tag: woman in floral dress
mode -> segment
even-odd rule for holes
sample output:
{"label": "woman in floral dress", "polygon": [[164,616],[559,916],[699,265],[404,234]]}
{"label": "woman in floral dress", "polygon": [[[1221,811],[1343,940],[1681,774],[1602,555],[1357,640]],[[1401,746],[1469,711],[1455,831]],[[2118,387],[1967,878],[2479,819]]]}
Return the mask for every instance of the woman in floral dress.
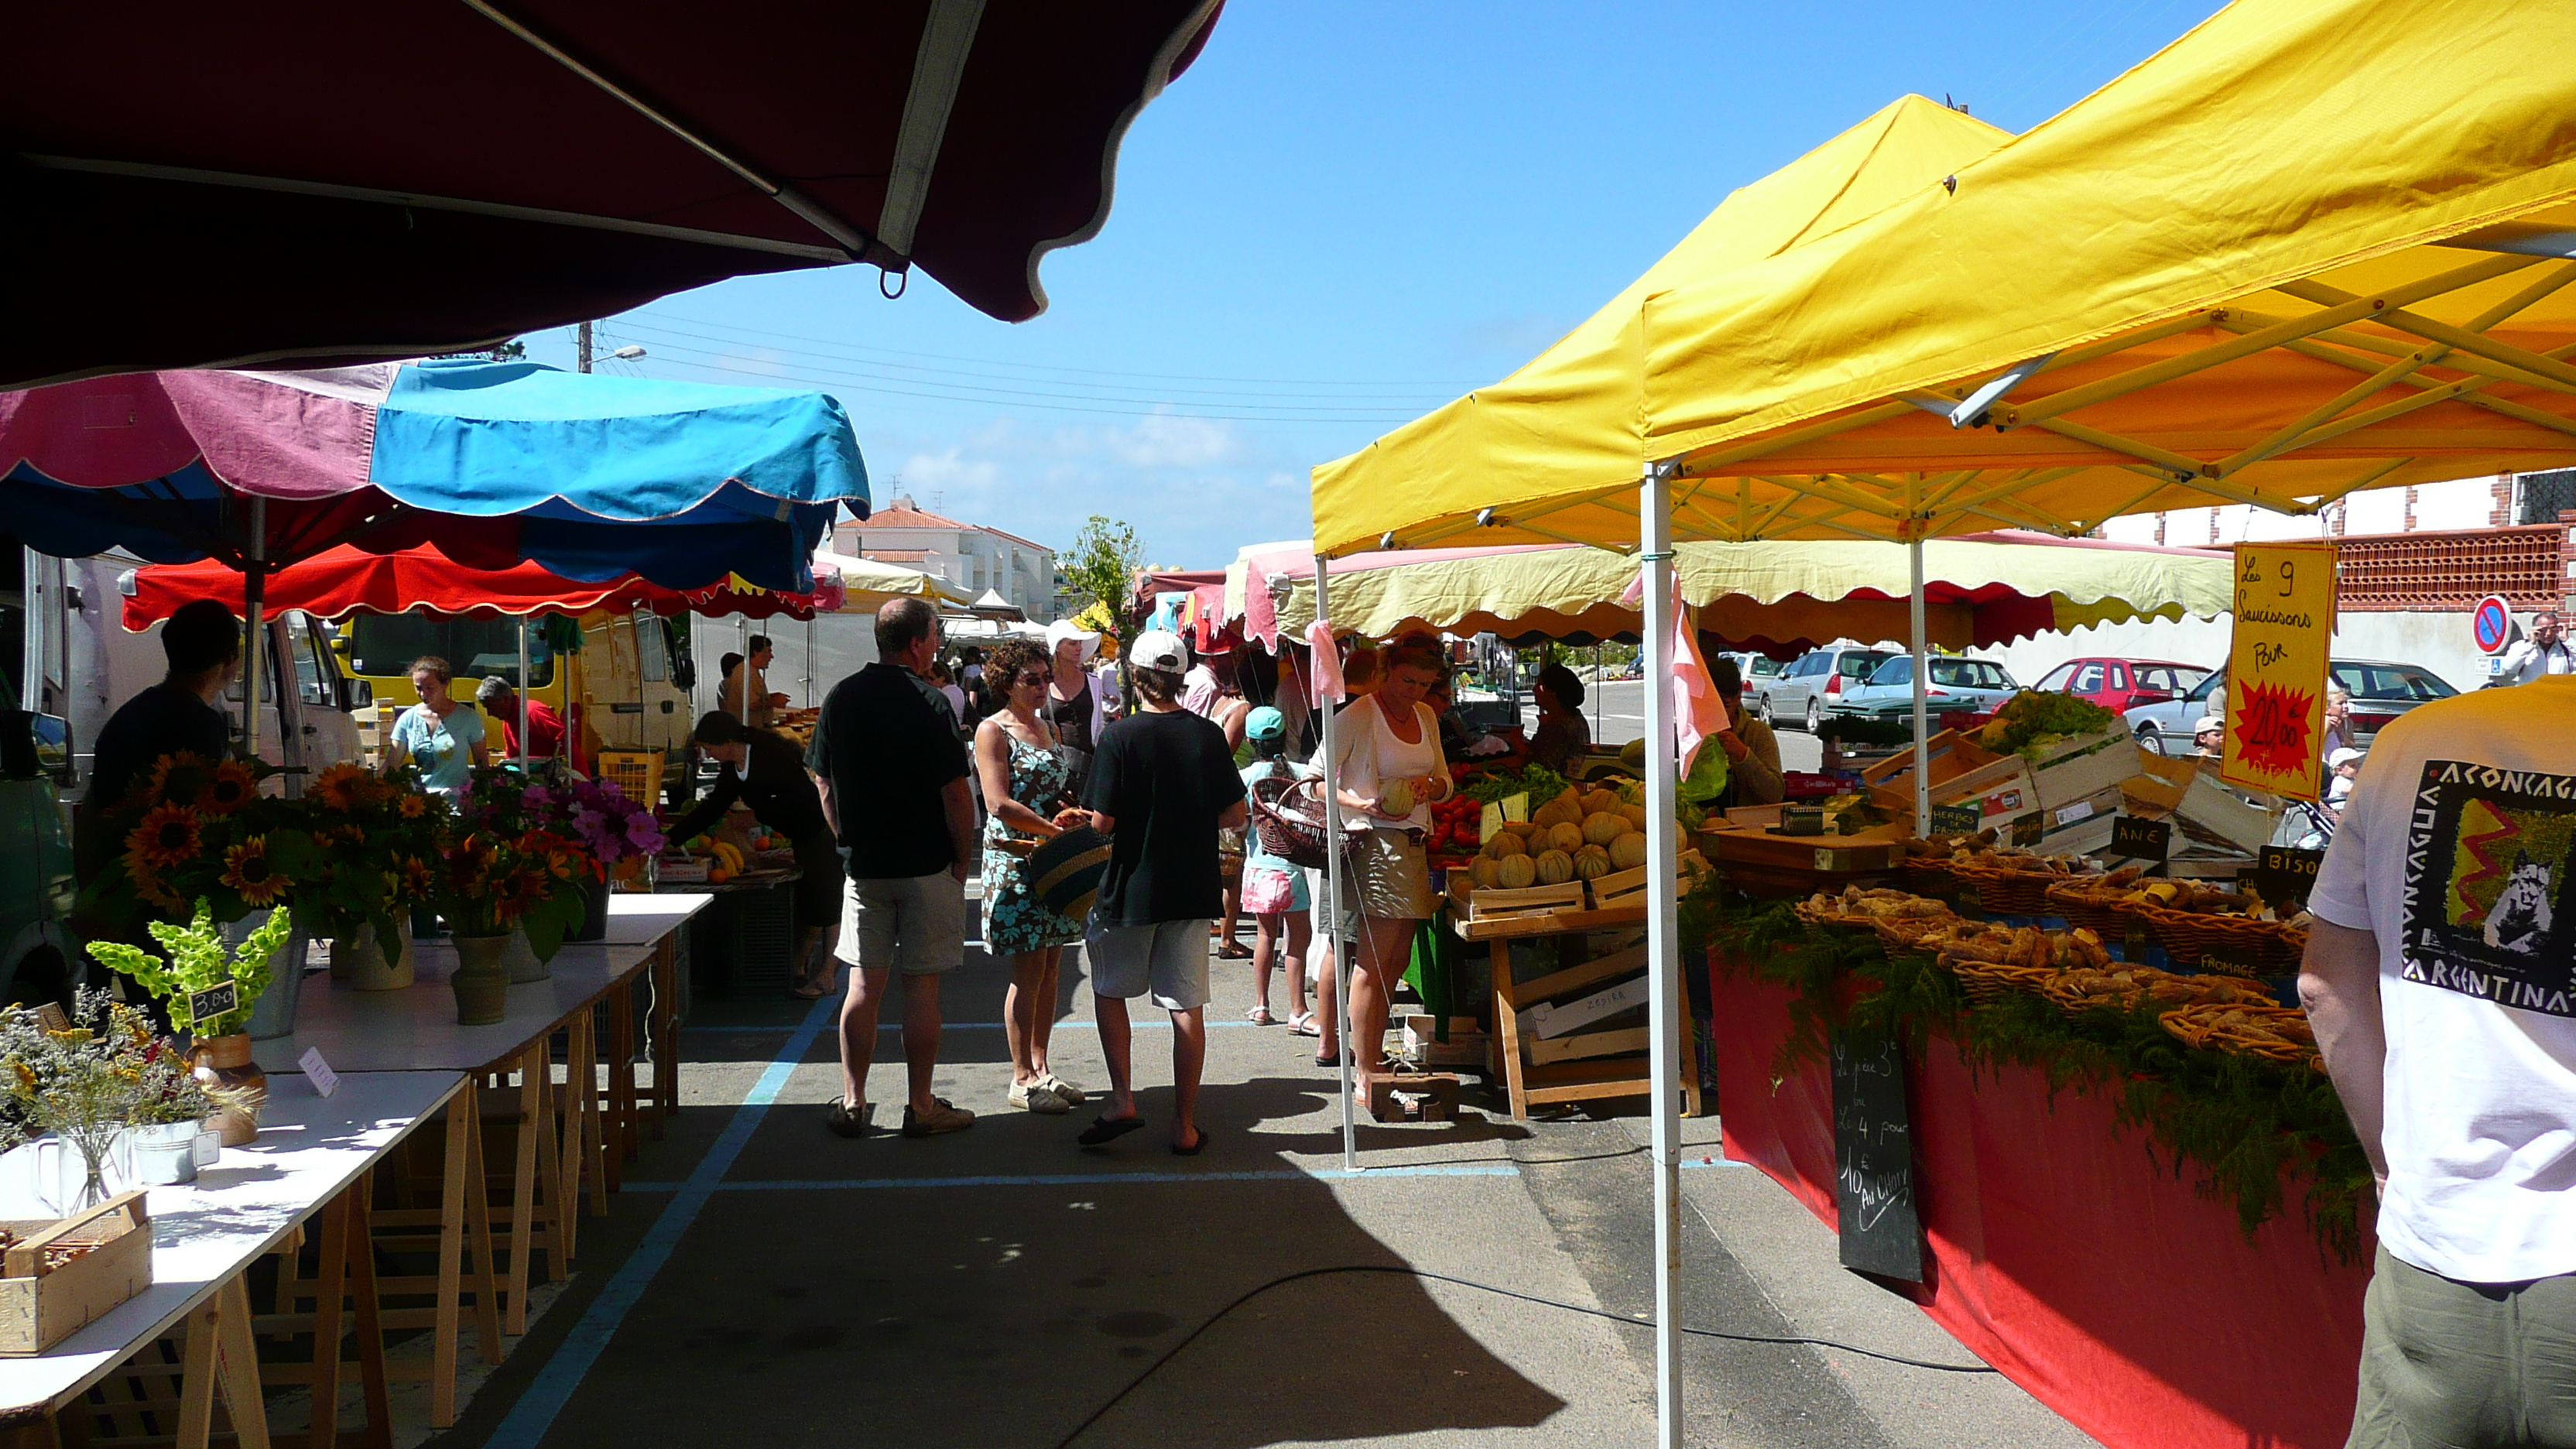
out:
{"label": "woman in floral dress", "polygon": [[977,726],[974,739],[975,762],[987,812],[983,866],[984,940],[987,953],[1011,959],[1011,982],[1006,1001],[1006,1031],[1014,1070],[1008,1104],[1033,1112],[1060,1114],[1086,1099],[1081,1090],[1055,1076],[1048,1067],[1047,1046],[1055,1016],[1061,948],[1082,938],[1084,923],[1053,913],[1031,893],[1022,858],[1003,848],[1004,842],[1048,839],[1087,818],[1065,798],[1070,775],[1044,711],[1051,667],[1040,645],[1014,638],[997,646],[985,663],[984,681],[1000,707]]}

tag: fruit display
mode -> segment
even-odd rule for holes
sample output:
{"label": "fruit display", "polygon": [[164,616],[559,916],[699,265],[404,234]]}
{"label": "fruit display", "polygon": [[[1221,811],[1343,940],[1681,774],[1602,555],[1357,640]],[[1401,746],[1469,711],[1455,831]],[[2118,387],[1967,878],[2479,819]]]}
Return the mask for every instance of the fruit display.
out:
{"label": "fruit display", "polygon": [[1457,859],[1477,855],[1481,844],[1479,837],[1483,807],[1480,802],[1460,795],[1429,805],[1433,828],[1426,840],[1426,851],[1435,859]]}
{"label": "fruit display", "polygon": [[2042,758],[2049,746],[2069,737],[2094,734],[2119,726],[2119,716],[2078,696],[2056,692],[2024,691],[2005,701],[1975,736],[1977,744],[1994,753],[2019,753],[2033,760]]}

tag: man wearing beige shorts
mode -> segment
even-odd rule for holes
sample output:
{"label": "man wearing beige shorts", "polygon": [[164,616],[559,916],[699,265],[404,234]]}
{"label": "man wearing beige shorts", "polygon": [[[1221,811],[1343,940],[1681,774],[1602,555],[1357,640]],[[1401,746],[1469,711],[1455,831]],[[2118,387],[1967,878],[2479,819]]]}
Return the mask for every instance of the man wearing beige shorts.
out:
{"label": "man wearing beige shorts", "polygon": [[828,1129],[855,1138],[869,1131],[870,1109],[865,1093],[882,1003],[896,973],[904,979],[902,1037],[909,1089],[901,1133],[917,1139],[971,1127],[975,1115],[931,1094],[941,1034],[939,976],[962,962],[967,917],[962,886],[976,859],[975,823],[964,744],[918,682],[942,646],[937,614],[921,599],[899,598],[878,612],[874,625],[880,661],[839,682],[825,699],[806,757],[848,860],[839,955],[851,967],[839,1021],[844,1087],[827,1115]]}

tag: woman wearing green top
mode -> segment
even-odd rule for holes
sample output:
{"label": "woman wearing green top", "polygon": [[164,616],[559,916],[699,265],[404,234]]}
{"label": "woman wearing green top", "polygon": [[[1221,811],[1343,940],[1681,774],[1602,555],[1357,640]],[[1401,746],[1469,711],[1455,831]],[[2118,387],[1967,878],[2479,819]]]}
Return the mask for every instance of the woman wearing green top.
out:
{"label": "woman wearing green top", "polygon": [[409,764],[417,770],[424,788],[455,800],[463,791],[471,769],[488,764],[483,718],[473,706],[456,700],[450,692],[452,673],[447,661],[434,655],[415,659],[408,673],[421,702],[402,713],[394,725],[385,754],[384,769],[390,776]]}

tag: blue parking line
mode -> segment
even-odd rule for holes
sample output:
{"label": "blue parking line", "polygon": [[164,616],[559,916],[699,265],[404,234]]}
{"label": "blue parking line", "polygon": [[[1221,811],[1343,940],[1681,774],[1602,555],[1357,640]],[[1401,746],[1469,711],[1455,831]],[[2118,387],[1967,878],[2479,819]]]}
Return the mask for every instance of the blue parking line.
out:
{"label": "blue parking line", "polygon": [[838,1003],[823,999],[817,1001],[776,1054],[695,1169],[673,1189],[675,1196],[584,1312],[486,1442],[489,1449],[536,1449],[615,1333],[713,1195],[786,1084],[791,1071],[834,1018]]}
{"label": "blue parking line", "polygon": [[[734,1035],[765,1034],[788,1031],[795,1028],[778,1024],[721,1025],[698,1024],[683,1026],[681,1031],[691,1033],[721,1033]],[[942,1030],[1004,1029],[1007,1024],[999,1021],[942,1022]],[[1254,1028],[1258,1025],[1246,1019],[1209,1020],[1204,1024],[1210,1028]],[[1054,1030],[1095,1029],[1097,1022],[1086,1020],[1062,1020],[1054,1024]],[[1170,1029],[1171,1023],[1167,1019],[1135,1020],[1131,1026],[1136,1030]],[[901,1022],[881,1021],[877,1029],[881,1032],[900,1032]]]}
{"label": "blue parking line", "polygon": [[[721,1183],[718,1190],[728,1192],[787,1191],[834,1191],[1039,1186],[1071,1186],[1268,1181],[1354,1180],[1405,1177],[1512,1177],[1519,1171],[1513,1164],[1411,1164],[1363,1169],[1357,1173],[1337,1168],[1308,1171],[1297,1168],[1201,1171],[1139,1171],[1092,1173],[816,1180],[746,1180]],[[685,1184],[627,1181],[624,1191],[649,1193],[679,1191]]]}

